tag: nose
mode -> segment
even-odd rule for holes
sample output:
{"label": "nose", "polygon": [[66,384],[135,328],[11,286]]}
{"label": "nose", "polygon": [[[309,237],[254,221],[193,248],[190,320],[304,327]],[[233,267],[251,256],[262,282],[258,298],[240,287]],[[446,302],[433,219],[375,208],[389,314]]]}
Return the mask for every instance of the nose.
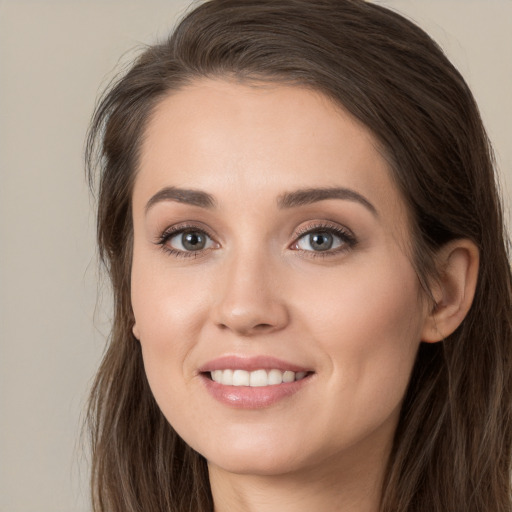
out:
{"label": "nose", "polygon": [[252,255],[245,257],[241,255],[225,262],[225,266],[219,274],[219,285],[214,307],[212,309],[212,318],[217,327],[224,330],[229,330],[240,336],[252,336],[260,334],[268,334],[284,329],[289,322],[289,312],[283,296],[282,289],[277,269],[271,263],[268,258]]}

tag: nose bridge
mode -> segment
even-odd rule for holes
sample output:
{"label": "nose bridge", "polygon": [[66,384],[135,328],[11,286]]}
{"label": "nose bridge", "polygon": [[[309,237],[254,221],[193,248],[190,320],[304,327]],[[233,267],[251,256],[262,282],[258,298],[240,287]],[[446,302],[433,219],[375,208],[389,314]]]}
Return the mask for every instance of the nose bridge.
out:
{"label": "nose bridge", "polygon": [[219,327],[231,330],[241,335],[249,335],[264,332],[270,332],[281,329],[288,323],[288,312],[278,284],[278,276],[279,270],[277,262],[270,255],[268,250],[262,249],[261,242],[257,245],[239,247],[230,252],[223,263],[224,267],[219,274],[220,284],[214,314],[214,321]]}

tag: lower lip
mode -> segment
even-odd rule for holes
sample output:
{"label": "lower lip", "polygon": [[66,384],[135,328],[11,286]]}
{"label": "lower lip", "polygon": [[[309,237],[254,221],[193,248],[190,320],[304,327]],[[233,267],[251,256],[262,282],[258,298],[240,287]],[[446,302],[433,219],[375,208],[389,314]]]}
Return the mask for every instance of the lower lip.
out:
{"label": "lower lip", "polygon": [[242,386],[229,386],[221,384],[212,380],[207,376],[203,374],[202,378],[207,390],[215,399],[224,404],[234,408],[247,409],[259,409],[271,406],[284,399],[300,391],[309,381],[312,375],[309,375],[300,380],[292,382],[269,386],[256,387]]}

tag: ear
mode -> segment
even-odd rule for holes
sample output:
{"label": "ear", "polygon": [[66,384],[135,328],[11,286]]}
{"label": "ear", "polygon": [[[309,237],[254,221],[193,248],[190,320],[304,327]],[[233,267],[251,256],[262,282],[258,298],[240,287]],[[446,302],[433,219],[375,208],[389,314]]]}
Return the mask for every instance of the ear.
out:
{"label": "ear", "polygon": [[136,322],[134,322],[134,324],[132,328],[132,332],[135,338],[140,341],[140,333]]}
{"label": "ear", "polygon": [[464,238],[450,242],[441,248],[436,256],[436,264],[439,274],[439,279],[432,285],[432,293],[435,300],[435,304],[425,321],[422,333],[422,341],[431,343],[441,341],[454,332],[466,316],[471,306],[474,296],[477,283],[479,263],[479,252],[477,246],[471,241]]}

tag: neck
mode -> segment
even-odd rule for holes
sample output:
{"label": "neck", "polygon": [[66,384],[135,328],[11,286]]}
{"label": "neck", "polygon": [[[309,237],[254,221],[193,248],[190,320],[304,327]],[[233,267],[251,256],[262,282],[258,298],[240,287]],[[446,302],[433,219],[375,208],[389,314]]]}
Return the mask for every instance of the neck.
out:
{"label": "neck", "polygon": [[357,452],[340,462],[338,457],[329,460],[323,459],[322,463],[284,474],[274,475],[260,475],[238,474],[226,471],[209,463],[209,472],[215,512],[226,512],[234,510],[246,512],[311,512],[311,510],[328,510],[332,512],[378,512],[385,468],[389,453],[389,446],[379,453],[375,452],[367,454],[361,453],[361,445]]}

